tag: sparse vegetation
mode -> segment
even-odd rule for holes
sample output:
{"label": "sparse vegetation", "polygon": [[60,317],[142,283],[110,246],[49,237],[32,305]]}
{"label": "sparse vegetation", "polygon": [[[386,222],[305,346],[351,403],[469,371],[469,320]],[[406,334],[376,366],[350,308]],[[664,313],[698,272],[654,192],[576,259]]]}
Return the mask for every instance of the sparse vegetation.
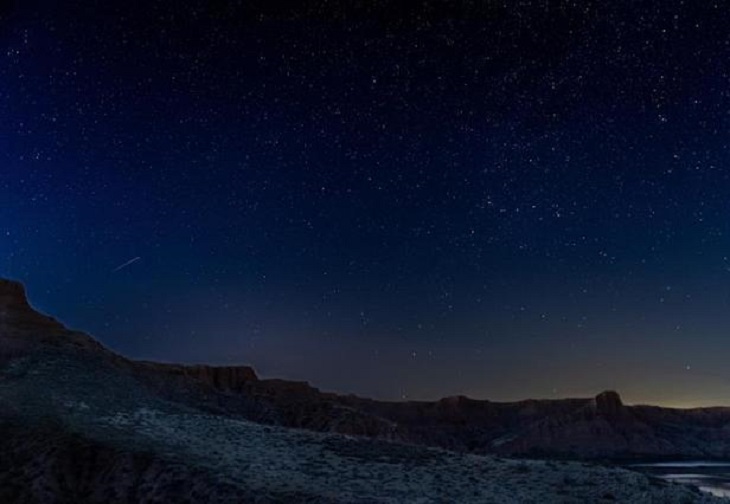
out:
{"label": "sparse vegetation", "polygon": [[[613,501],[634,504],[701,504],[715,502],[713,498],[681,485],[660,485],[641,474],[620,469],[570,462],[551,462],[493,457],[257,423],[250,419],[268,418],[269,412],[243,395],[219,394],[173,375],[156,375],[154,380],[147,380],[132,363],[101,348],[88,337],[78,333],[67,333],[58,325],[52,325],[56,339],[53,345],[21,346],[15,334],[15,346],[28,352],[5,359],[0,366],[0,502],[99,504],[154,502],[233,504],[247,503],[268,504],[321,503],[384,504],[413,503],[576,504],[590,502]],[[32,342],[32,324],[18,334]],[[337,415],[351,415],[351,410],[339,408]],[[83,345],[64,345],[64,337]],[[1,346],[7,333],[0,333]]]}
{"label": "sparse vegetation", "polygon": [[[622,470],[569,462],[513,461],[508,459],[462,454],[436,449],[263,425],[231,417],[203,412],[189,406],[160,399],[140,385],[133,376],[101,362],[58,353],[30,364],[28,372],[12,380],[0,380],[0,406],[6,415],[12,402],[17,418],[33,419],[34,429],[28,436],[37,443],[49,436],[56,441],[39,449],[23,436],[11,436],[5,428],[3,453],[13,453],[14,470],[6,469],[0,479],[4,495],[19,496],[23,485],[12,484],[12,480],[42,473],[56,493],[60,480],[69,477],[61,474],[49,476],[49,469],[67,464],[106,464],[121,490],[116,494],[93,495],[73,502],[119,502],[130,481],[138,481],[134,491],[182,502],[195,502],[215,488],[218,502],[237,502],[255,496],[255,502],[380,503],[420,502],[569,503],[596,502],[661,503],[710,502],[709,497],[677,485],[658,485],[644,476]],[[12,452],[8,452],[10,439],[14,439]],[[13,429],[28,428],[15,422]]]}

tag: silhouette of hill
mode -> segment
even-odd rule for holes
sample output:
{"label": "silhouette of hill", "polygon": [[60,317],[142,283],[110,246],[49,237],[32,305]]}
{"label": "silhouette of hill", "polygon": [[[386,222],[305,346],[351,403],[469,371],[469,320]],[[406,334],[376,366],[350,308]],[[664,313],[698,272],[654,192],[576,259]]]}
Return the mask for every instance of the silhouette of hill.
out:
{"label": "silhouette of hill", "polygon": [[57,321],[32,309],[20,283],[0,279],[0,502],[61,503],[198,502],[222,503],[527,502],[642,502],[693,503],[715,501],[688,486],[665,483],[631,471],[576,462],[503,459],[490,454],[592,457],[627,455],[718,455],[727,453],[727,425],[730,415],[726,409],[677,410],[624,406],[616,392],[606,392],[593,399],[499,403],[456,397],[434,402],[391,403],[321,392],[305,383],[260,379],[250,367],[191,366],[132,361],[107,349],[88,335],[67,329]]}

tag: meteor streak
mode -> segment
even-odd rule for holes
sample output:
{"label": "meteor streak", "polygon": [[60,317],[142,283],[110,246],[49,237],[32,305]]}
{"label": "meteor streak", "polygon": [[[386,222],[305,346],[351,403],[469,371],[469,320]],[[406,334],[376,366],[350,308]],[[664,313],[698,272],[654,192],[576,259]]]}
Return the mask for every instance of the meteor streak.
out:
{"label": "meteor streak", "polygon": [[140,260],[142,258],[140,257],[135,257],[115,268],[112,272],[113,273],[117,272],[126,267]]}

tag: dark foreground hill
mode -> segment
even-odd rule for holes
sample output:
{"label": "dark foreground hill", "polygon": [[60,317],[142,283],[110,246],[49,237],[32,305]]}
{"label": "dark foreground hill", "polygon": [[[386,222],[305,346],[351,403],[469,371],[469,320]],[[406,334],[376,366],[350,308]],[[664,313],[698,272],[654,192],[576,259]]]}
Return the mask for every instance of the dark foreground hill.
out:
{"label": "dark foreground hill", "polygon": [[[630,453],[694,453],[687,448],[700,441],[700,453],[725,453],[724,410],[677,411],[623,406],[616,395],[608,393],[591,400],[533,401],[504,404],[458,398],[431,403],[388,403],[322,393],[304,383],[259,379],[250,368],[167,365],[132,361],[111,352],[85,334],[72,331],[29,307],[21,284],[0,279],[0,503],[130,503],[134,502],[287,503],[314,502],[344,503],[455,502],[515,503],[588,502],[666,503],[715,502],[690,487],[666,484],[630,471],[575,462],[511,460],[475,452],[569,454],[595,456]],[[704,452],[714,439],[722,448]]]}

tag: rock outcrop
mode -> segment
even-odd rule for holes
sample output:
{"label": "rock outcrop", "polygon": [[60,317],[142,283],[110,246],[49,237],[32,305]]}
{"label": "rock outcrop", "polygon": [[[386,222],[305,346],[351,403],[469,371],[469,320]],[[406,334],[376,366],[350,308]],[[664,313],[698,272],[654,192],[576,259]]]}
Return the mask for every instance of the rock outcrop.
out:
{"label": "rock outcrop", "polygon": [[34,310],[28,302],[23,285],[0,279],[0,366],[9,359],[38,352],[59,351],[112,365],[117,373],[130,377],[155,396],[217,414],[224,414],[267,424],[401,441],[475,453],[496,453],[506,455],[532,455],[583,458],[670,457],[730,457],[730,408],[704,408],[689,410],[624,405],[618,393],[606,390],[592,399],[534,400],[500,403],[455,396],[436,401],[386,402],[322,392],[308,383],[259,378],[252,367],[167,364],[129,360],[106,349],[90,336],[69,330],[57,321]]}
{"label": "rock outcrop", "polygon": [[24,286],[18,282],[0,279],[0,334],[6,338],[23,336],[33,338],[41,338],[56,335],[65,331],[64,327],[54,319],[43,315],[33,309],[28,302]]}
{"label": "rock outcrop", "polygon": [[179,376],[191,378],[209,386],[216,390],[226,392],[239,392],[244,391],[248,383],[258,381],[258,378],[253,368],[248,366],[225,366],[191,365],[173,364],[150,362],[137,362],[140,367],[144,367],[149,370],[173,376]]}
{"label": "rock outcrop", "polygon": [[617,419],[625,415],[626,411],[619,394],[614,391],[604,391],[596,396],[594,399],[596,413],[601,416],[612,419]]}
{"label": "rock outcrop", "polygon": [[98,341],[83,333],[69,330],[54,318],[40,313],[32,308],[27,298],[24,286],[18,282],[0,278],[0,361],[11,356],[34,351],[44,347],[68,347],[100,352],[108,352]]}

